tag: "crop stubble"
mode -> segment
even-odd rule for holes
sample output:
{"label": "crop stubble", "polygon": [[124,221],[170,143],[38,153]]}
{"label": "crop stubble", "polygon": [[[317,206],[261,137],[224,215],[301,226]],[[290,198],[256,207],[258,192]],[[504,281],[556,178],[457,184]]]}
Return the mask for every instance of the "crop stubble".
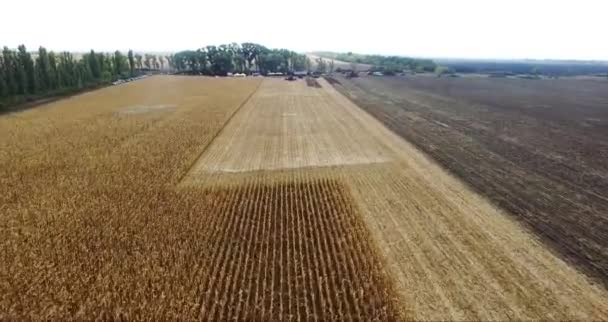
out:
{"label": "crop stubble", "polygon": [[223,134],[217,137],[190,172],[193,173],[239,172],[339,165],[384,162],[391,160],[392,154],[382,139],[369,134],[364,124],[348,114],[353,112],[335,104],[331,95],[325,90],[317,90],[303,86],[303,81],[289,82],[273,79],[269,79],[264,81],[257,92],[223,130]]}

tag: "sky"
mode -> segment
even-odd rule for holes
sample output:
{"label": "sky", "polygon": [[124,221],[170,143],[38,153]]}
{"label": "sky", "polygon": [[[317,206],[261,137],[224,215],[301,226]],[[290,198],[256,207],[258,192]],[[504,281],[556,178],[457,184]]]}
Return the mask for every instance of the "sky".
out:
{"label": "sky", "polygon": [[110,0],[97,1],[79,0],[4,0],[1,6],[0,31],[0,46],[14,47],[23,43],[30,49],[35,49],[42,45],[51,50],[87,51],[91,49],[104,51],[125,50],[165,52],[199,48],[203,46],[234,42],[256,42],[271,48],[286,48],[300,52],[319,51],[330,51],[442,58],[554,59],[608,60],[608,0],[407,0],[339,1],[317,0],[300,1],[274,0],[168,0],[164,1]]}

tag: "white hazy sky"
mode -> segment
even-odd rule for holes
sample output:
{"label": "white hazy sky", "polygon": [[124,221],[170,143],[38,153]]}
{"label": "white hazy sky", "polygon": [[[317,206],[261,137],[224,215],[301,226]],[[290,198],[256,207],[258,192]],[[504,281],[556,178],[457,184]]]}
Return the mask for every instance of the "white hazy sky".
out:
{"label": "white hazy sky", "polygon": [[281,47],[303,52],[317,50],[342,51],[433,57],[492,58],[547,58],[608,60],[608,0],[415,0],[332,1],[328,0],[290,1],[272,0],[168,0],[164,1],[108,0],[96,1],[74,0],[3,0],[0,6],[0,45],[14,47],[22,43],[32,50],[41,45],[53,50],[82,51],[92,49],[101,50],[172,51],[198,48],[204,45],[248,41],[257,42],[272,48]]}

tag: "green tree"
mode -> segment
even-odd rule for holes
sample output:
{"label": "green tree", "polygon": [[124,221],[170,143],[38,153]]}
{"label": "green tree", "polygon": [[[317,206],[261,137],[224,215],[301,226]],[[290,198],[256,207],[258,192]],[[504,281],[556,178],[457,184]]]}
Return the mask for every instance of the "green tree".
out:
{"label": "green tree", "polygon": [[152,67],[152,55],[148,54],[145,54],[145,58],[144,63],[145,67],[150,70]]}
{"label": "green tree", "polygon": [[233,61],[231,52],[227,45],[221,45],[217,47],[215,46],[206,46],[206,53],[207,59],[209,63],[210,72],[214,75],[220,75],[225,76],[229,72],[233,72]]}
{"label": "green tree", "polygon": [[108,55],[101,54],[98,54],[98,59],[100,67],[101,73],[101,78],[102,82],[110,82],[115,79],[114,70],[112,62],[113,58],[112,60]]}
{"label": "green tree", "polygon": [[15,96],[18,92],[18,81],[16,77],[17,71],[17,64],[14,52],[9,49],[9,48],[5,46],[2,53],[4,70],[5,70],[4,74],[5,80],[8,96]]}
{"label": "green tree", "polygon": [[278,50],[270,50],[259,55],[259,64],[261,72],[265,74],[271,72],[286,72],[285,65],[285,60],[283,54]]}
{"label": "green tree", "polygon": [[158,69],[159,68],[157,56],[155,55],[153,55],[151,56],[152,60],[152,65],[154,69]]}
{"label": "green tree", "polygon": [[294,53],[294,57],[292,59],[293,61],[292,66],[293,70],[298,71],[308,70],[307,61],[308,59],[306,55],[302,55],[300,54]]}
{"label": "green tree", "polygon": [[134,74],[135,64],[135,60],[133,51],[131,50],[129,50],[128,53],[128,58],[130,74],[132,77]]}
{"label": "green tree", "polygon": [[186,70],[188,66],[187,61],[187,57],[186,53],[183,51],[177,53],[173,55],[172,61],[174,66],[177,71],[184,71]]}
{"label": "green tree", "polygon": [[165,58],[167,62],[168,67],[170,70],[174,70],[175,69],[174,60],[174,56],[172,55],[166,55]]}
{"label": "green tree", "polygon": [[321,73],[325,73],[327,69],[327,65],[325,61],[322,57],[320,57],[316,59],[317,66],[316,71],[316,72]]}
{"label": "green tree", "polygon": [[74,64],[74,60],[72,54],[68,52],[62,52],[59,56],[58,69],[60,84],[59,86],[65,88],[71,88],[76,86],[76,82]]}
{"label": "green tree", "polygon": [[292,56],[292,52],[286,49],[280,49],[275,52],[276,53],[282,58],[281,64],[279,66],[279,71],[283,72],[285,73],[290,71],[292,66],[291,62]]}
{"label": "green tree", "polygon": [[38,56],[36,60],[36,70],[38,75],[39,85],[39,90],[43,92],[48,91],[51,87],[51,74],[48,53],[44,47],[40,47],[38,52]]}
{"label": "green tree", "polygon": [[36,78],[36,74],[33,60],[30,53],[29,53],[24,45],[20,45],[18,48],[19,71],[22,90],[22,94],[35,94],[37,90],[36,85],[37,82]]}
{"label": "green tree", "polygon": [[80,60],[75,63],[75,70],[76,84],[77,88],[82,88],[89,85],[94,82],[94,77],[93,79],[92,73],[87,62],[83,60]]}
{"label": "green tree", "polygon": [[54,90],[58,88],[59,86],[58,76],[57,65],[57,60],[56,55],[52,50],[48,55],[49,61],[50,83],[50,88]]}
{"label": "green tree", "polygon": [[143,67],[143,62],[142,64],[143,56],[139,54],[136,54],[135,57],[136,60],[136,64],[137,68],[142,69]]}
{"label": "green tree", "polygon": [[99,56],[92,49],[89,54],[82,58],[88,63],[92,76],[96,79],[100,79],[102,75],[102,69],[100,65]]}
{"label": "green tree", "polygon": [[310,58],[308,57],[306,57],[305,62],[305,67],[307,72],[310,73],[311,73],[312,69],[312,62]]}
{"label": "green tree", "polygon": [[3,58],[4,57],[0,56],[0,98],[4,98],[4,97],[8,96],[7,86],[6,81],[6,75],[5,77],[6,70]]}
{"label": "green tree", "polygon": [[119,51],[117,49],[114,54],[113,61],[114,67],[114,71],[115,75],[119,77],[124,76],[127,74],[128,67],[127,64],[127,60],[125,56]]}
{"label": "green tree", "polygon": [[254,69],[253,63],[257,57],[259,50],[258,51],[259,45],[252,43],[244,43],[242,44],[241,45],[241,50],[244,60],[245,58],[246,63],[246,67],[247,71],[250,71]]}

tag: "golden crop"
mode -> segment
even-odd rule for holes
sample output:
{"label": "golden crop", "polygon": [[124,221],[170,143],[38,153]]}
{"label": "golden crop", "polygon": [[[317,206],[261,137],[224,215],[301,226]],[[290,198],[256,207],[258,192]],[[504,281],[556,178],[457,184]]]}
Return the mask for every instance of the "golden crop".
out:
{"label": "golden crop", "polygon": [[155,319],[293,319],[370,316],[385,320],[395,314],[385,292],[389,287],[382,274],[380,261],[367,245],[368,235],[336,181],[298,182],[276,187],[260,185],[211,190],[198,187],[176,189],[177,185],[205,148],[230,118],[259,86],[260,80],[171,77],[155,77],[142,81],[104,89],[64,100],[46,106],[0,118],[0,298],[0,318],[66,319],[101,318]]}

